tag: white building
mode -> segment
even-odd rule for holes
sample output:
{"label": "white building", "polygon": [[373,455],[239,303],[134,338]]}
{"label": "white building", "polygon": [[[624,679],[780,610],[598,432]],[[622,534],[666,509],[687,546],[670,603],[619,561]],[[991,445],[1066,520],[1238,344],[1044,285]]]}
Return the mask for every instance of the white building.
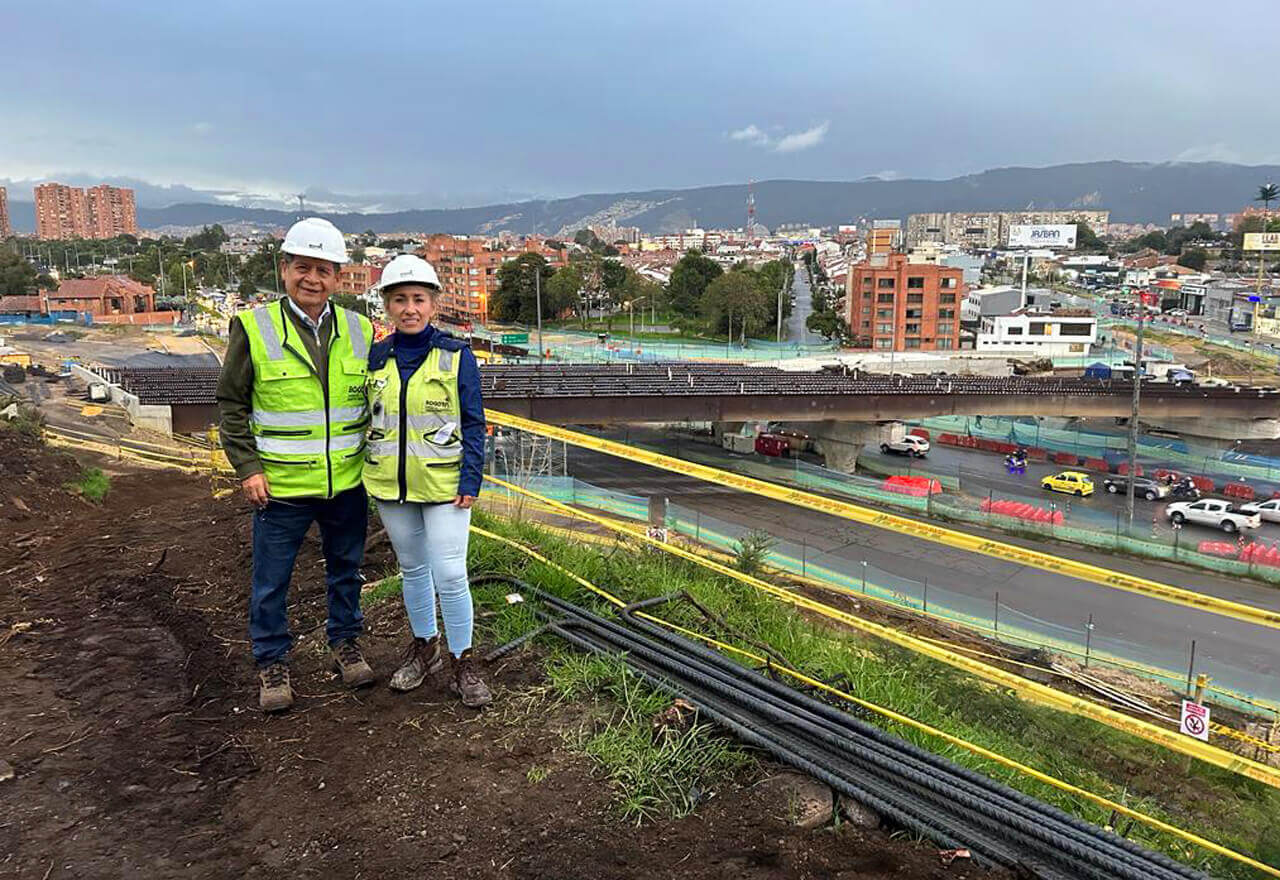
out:
{"label": "white building", "polygon": [[1065,309],[1043,313],[1022,309],[1009,314],[983,317],[976,339],[976,350],[980,353],[1006,353],[1048,357],[1078,355],[1087,355],[1097,339],[1097,318],[1086,309]]}

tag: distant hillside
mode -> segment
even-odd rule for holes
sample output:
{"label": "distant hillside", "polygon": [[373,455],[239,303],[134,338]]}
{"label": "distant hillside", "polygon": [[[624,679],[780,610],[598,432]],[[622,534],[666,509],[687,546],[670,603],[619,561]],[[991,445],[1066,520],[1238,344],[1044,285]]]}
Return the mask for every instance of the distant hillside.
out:
{"label": "distant hillside", "polygon": [[[1138,163],[1109,161],[1036,168],[1001,168],[947,180],[864,180],[848,182],[773,180],[756,183],[757,220],[770,228],[789,223],[838,224],[860,217],[903,218],[917,212],[1042,209],[1109,208],[1113,221],[1167,223],[1172,212],[1234,212],[1249,204],[1260,184],[1280,177],[1280,166],[1246,166],[1221,163]],[[742,227],[745,218],[746,184],[677,190],[583,195],[571,198],[456,209],[326,215],[345,231],[444,231],[460,234],[493,233],[503,230],[519,233],[561,234],[589,223],[609,219],[650,232],[676,231],[688,227]],[[174,225],[188,226],[240,220],[285,226],[295,218],[295,212],[240,208],[214,204],[178,204],[160,209],[139,209],[139,224],[146,228]],[[31,204],[11,201],[15,229],[34,229]]]}

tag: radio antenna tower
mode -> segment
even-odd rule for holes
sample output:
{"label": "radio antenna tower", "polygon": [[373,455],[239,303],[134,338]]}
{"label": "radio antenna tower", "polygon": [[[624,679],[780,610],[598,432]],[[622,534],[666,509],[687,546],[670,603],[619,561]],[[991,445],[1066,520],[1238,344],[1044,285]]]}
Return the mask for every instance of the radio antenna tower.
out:
{"label": "radio antenna tower", "polygon": [[305,193],[300,193],[296,195],[299,206],[299,212],[298,219],[301,219],[305,213]]}
{"label": "radio antenna tower", "polygon": [[747,204],[747,218],[745,232],[745,238],[748,245],[753,239],[753,230],[755,223],[754,180],[749,179],[748,185]]}

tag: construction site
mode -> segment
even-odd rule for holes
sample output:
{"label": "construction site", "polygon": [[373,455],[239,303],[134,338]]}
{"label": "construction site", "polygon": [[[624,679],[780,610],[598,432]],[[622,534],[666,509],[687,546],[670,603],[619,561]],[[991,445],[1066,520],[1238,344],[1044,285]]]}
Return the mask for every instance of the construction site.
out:
{"label": "construction site", "polygon": [[[0,602],[0,789],[13,807],[0,825],[4,872],[15,877],[396,876],[429,867],[447,877],[903,877],[1164,878],[1280,876],[1280,843],[1273,820],[1280,802],[1274,705],[1200,675],[1183,687],[1101,649],[1031,644],[1007,621],[992,630],[910,597],[879,572],[856,587],[809,560],[792,571],[758,534],[716,535],[709,519],[682,533],[678,511],[600,489],[592,496],[577,477],[613,474],[638,495],[750,508],[783,504],[826,519],[833,539],[850,542],[861,528],[912,533],[924,559],[961,552],[961,533],[493,410],[496,434],[468,560],[477,606],[477,634],[496,701],[481,713],[458,706],[438,680],[411,694],[342,688],[326,663],[324,562],[314,533],[299,558],[289,605],[298,706],[280,717],[257,712],[245,624],[251,517],[218,450],[200,437],[137,429],[122,404],[90,402],[84,377],[32,377],[0,431],[6,541]],[[989,533],[962,551],[1067,574],[1150,602],[1251,629],[1280,627],[1280,613],[1160,584],[1175,571],[1114,561],[1098,571]],[[407,632],[394,554],[375,520],[363,562],[366,653],[382,680],[394,666]],[[208,406],[183,380],[106,368],[88,372],[173,405]],[[1177,732],[1176,706],[1189,693],[1214,709],[1206,743]]]}

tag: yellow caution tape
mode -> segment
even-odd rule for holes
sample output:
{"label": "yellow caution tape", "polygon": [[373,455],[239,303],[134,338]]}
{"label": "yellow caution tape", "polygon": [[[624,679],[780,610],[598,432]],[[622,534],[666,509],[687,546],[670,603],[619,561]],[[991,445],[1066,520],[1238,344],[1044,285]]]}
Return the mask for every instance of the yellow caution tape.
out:
{"label": "yellow caution tape", "polygon": [[[1216,766],[1280,789],[1280,770],[1129,716],[1079,697],[1059,691],[954,651],[849,613],[758,579],[684,549],[637,532],[627,532],[635,539],[756,588],[788,603],[817,613],[1010,689],[1028,701],[1090,719]],[[489,477],[492,482],[506,489],[535,499],[552,508],[616,530],[622,530],[607,519],[574,508],[497,478]]]}
{"label": "yellow caution tape", "polygon": [[[894,722],[910,727],[1043,783],[1220,855],[1280,879],[1280,870],[1200,836],[1043,772],[1005,756],[887,708],[850,694],[796,670],[778,665],[775,661],[643,612],[637,612],[639,616],[724,651],[736,654],[813,687],[880,715]],[[622,600],[525,544],[472,525],[471,532],[507,545],[567,576],[582,586],[618,607],[626,605]]]}
{"label": "yellow caution tape", "polygon": [[1055,573],[1280,630],[1280,611],[1274,611],[1202,594],[1089,564],[876,510],[706,466],[498,411],[486,409],[486,417],[490,422],[556,439],[563,442],[791,504],[895,532]]}

